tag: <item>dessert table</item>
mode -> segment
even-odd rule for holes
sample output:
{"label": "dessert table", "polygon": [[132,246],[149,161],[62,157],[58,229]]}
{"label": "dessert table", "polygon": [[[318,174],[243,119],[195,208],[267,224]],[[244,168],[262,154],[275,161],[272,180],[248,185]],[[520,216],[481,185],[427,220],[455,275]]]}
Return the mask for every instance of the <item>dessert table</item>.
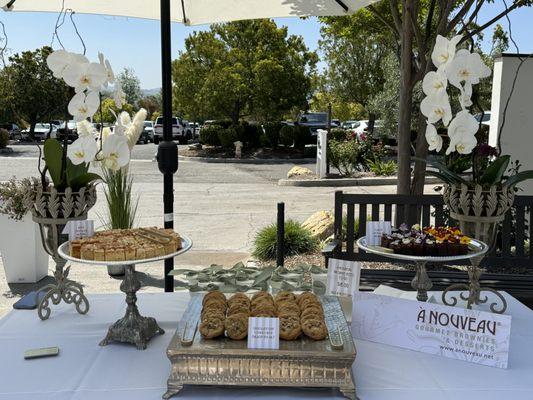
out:
{"label": "dessert table", "polygon": [[[0,400],[24,399],[72,400],[119,400],[123,399],[134,400],[160,399],[166,391],[166,381],[171,367],[165,352],[189,299],[189,294],[185,292],[169,293],[139,293],[139,308],[141,313],[154,316],[166,333],[153,338],[145,351],[138,351],[132,346],[116,343],[103,347],[97,345],[109,326],[126,307],[121,294],[89,295],[91,310],[87,315],[80,315],[68,305],[60,304],[49,320],[43,322],[36,317],[34,311],[14,310],[0,320]],[[533,399],[533,312],[504,292],[509,307],[506,313],[513,316],[511,334],[509,365],[507,370],[477,365],[360,340],[356,340],[357,357],[353,368],[357,394],[361,400],[466,399],[500,399],[504,397],[515,400]],[[230,389],[186,387],[175,399],[190,398],[243,399],[253,397],[259,399],[305,399],[342,398],[340,392],[332,390],[257,388]],[[60,352],[58,357],[24,360],[23,353],[29,348],[59,346]],[[436,299],[440,299],[440,293],[432,292]]]}

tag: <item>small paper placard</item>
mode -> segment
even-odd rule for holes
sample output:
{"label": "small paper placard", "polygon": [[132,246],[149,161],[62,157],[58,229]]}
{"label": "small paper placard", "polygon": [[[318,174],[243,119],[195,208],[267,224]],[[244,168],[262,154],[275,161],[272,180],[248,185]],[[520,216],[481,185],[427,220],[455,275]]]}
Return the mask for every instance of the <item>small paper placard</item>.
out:
{"label": "small paper placard", "polygon": [[279,349],[279,318],[255,317],[250,317],[248,324],[248,349]]}
{"label": "small paper placard", "polygon": [[366,223],[366,235],[367,245],[373,246],[377,246],[381,245],[381,238],[383,234],[390,234],[392,229],[391,221],[370,221]]}
{"label": "small paper placard", "polygon": [[340,296],[346,296],[351,297],[355,291],[359,290],[360,269],[361,269],[359,262],[353,261],[334,259],[330,258],[328,264],[327,287],[326,293],[329,295]]}
{"label": "small paper placard", "polygon": [[92,237],[94,234],[94,220],[80,220],[78,221],[68,221],[63,230],[61,234],[69,234],[69,241],[86,237]]}
{"label": "small paper placard", "polygon": [[454,359],[500,368],[507,368],[511,323],[511,316],[417,301],[365,292],[354,293],[352,320],[352,333],[354,338],[361,339]]}

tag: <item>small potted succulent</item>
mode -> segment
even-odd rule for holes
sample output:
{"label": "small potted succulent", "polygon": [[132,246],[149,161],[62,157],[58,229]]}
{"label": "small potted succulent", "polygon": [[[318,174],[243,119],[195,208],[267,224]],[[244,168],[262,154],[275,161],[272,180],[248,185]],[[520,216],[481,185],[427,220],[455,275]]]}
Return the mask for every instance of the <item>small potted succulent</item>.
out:
{"label": "small potted succulent", "polygon": [[[472,173],[468,178],[454,172],[443,163],[436,161],[426,161],[437,170],[427,170],[428,174],[438,177],[444,182],[444,200],[449,208],[451,217],[458,222],[462,231],[467,235],[492,245],[495,234],[495,226],[501,221],[513,203],[517,183],[533,178],[533,171],[521,171],[510,167],[511,159],[510,155],[502,155],[499,148],[493,149],[485,143],[478,143],[477,135],[481,125],[471,113],[473,87],[482,79],[490,76],[491,71],[484,63],[479,54],[465,49],[455,50],[462,37],[459,35],[449,40],[439,35],[432,54],[432,60],[437,69],[426,74],[423,81],[423,91],[426,96],[421,103],[421,112],[427,119],[426,138],[430,151],[440,152],[444,143],[443,137],[438,132],[437,127],[444,128],[447,132],[445,139],[450,142],[444,154],[449,155],[456,152],[462,155],[470,155],[472,160]],[[458,93],[455,99],[449,96],[447,91]],[[456,107],[461,109],[454,116],[451,109]]]}
{"label": "small potted succulent", "polygon": [[[38,228],[32,220],[28,209],[24,203],[24,196],[31,182],[27,179],[19,181],[14,178],[6,182],[0,183],[0,247],[7,283],[32,283],[37,282],[46,276],[48,272],[48,255],[43,249]],[[24,250],[20,251],[22,246]]]}

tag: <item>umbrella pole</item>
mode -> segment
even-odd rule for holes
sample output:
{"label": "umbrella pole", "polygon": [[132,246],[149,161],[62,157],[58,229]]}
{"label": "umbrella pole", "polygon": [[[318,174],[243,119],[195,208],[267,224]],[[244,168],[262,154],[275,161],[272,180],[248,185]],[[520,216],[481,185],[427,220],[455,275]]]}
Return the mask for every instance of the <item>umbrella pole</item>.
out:
{"label": "umbrella pole", "polygon": [[[164,208],[164,228],[174,228],[174,223],[173,202],[174,198],[173,193],[173,174],[178,170],[178,159],[177,146],[172,139],[172,94],[171,61],[171,25],[170,0],[160,0],[161,39],[162,88],[163,133],[163,141],[159,143],[157,157],[159,170],[163,175],[164,192],[163,196]],[[170,292],[174,290],[174,277],[168,274],[173,268],[174,265],[173,258],[165,260],[164,272],[165,288],[165,292]]]}

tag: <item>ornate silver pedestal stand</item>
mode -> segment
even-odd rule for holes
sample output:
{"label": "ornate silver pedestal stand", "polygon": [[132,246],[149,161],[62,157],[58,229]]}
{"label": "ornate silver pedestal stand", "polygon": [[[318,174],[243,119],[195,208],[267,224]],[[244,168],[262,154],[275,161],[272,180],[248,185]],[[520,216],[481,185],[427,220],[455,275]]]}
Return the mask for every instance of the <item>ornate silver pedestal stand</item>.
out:
{"label": "ornate silver pedestal stand", "polygon": [[78,313],[85,314],[89,311],[89,303],[83,292],[83,287],[78,283],[67,278],[71,267],[64,269],[66,261],[58,255],[58,248],[60,244],[68,240],[68,236],[62,234],[66,222],[55,220],[40,218],[34,216],[33,219],[39,225],[41,237],[44,249],[52,258],[56,265],[54,276],[56,283],[47,285],[39,290],[47,292],[38,304],[38,315],[41,320],[47,320],[51,314],[50,301],[55,305],[59,304],[62,300],[68,304],[74,304]]}
{"label": "ornate silver pedestal stand", "polygon": [[415,263],[416,271],[415,276],[411,283],[412,288],[417,291],[417,300],[422,301],[428,301],[427,291],[431,289],[432,285],[431,280],[427,274],[426,267],[426,263],[442,263],[460,260],[478,258],[482,259],[484,254],[488,251],[488,246],[484,243],[473,239],[470,244],[471,249],[469,253],[465,255],[452,256],[448,257],[432,256],[416,256],[392,253],[381,247],[377,246],[367,246],[366,237],[362,237],[357,242],[359,249],[393,259],[411,261]]}
{"label": "ornate silver pedestal stand", "polygon": [[86,220],[89,209],[93,207],[96,202],[96,190],[94,185],[90,184],[74,193],[70,188],[66,188],[64,192],[58,192],[53,186],[44,190],[40,181],[34,180],[26,192],[24,198],[24,204],[31,211],[33,220],[39,225],[42,242],[44,249],[53,259],[56,264],[54,275],[56,283],[47,285],[42,289],[47,291],[38,306],[38,316],[43,320],[48,319],[51,313],[50,302],[55,305],[59,304],[62,300],[68,304],[74,304],[77,311],[81,314],[87,313],[89,309],[88,299],[84,296],[82,286],[68,278],[69,268],[64,269],[66,261],[58,255],[58,247],[68,240],[68,235],[61,234],[65,226],[69,221]]}
{"label": "ornate silver pedestal stand", "polygon": [[189,250],[192,246],[192,242],[188,237],[182,236],[182,249],[174,253],[163,256],[148,259],[129,261],[118,261],[114,262],[106,261],[96,261],[79,259],[69,256],[69,244],[68,242],[61,245],[58,250],[59,256],[66,260],[87,264],[105,266],[111,265],[116,266],[120,265],[125,266],[125,275],[119,289],[126,295],[126,302],[127,306],[125,315],[110,326],[107,335],[100,343],[102,347],[113,341],[134,344],[140,350],[146,349],[148,342],[157,334],[165,334],[164,330],[160,328],[155,319],[151,317],[145,317],[140,314],[137,305],[137,296],[136,294],[141,287],[141,283],[137,277],[135,271],[135,265],[143,263],[157,262],[180,255]]}

